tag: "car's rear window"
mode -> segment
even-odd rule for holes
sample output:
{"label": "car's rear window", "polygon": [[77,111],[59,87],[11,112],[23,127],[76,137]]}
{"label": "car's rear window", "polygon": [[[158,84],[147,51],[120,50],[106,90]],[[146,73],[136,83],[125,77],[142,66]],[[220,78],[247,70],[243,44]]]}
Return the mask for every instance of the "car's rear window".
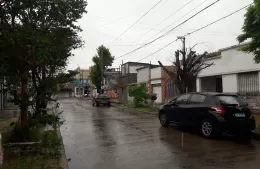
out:
{"label": "car's rear window", "polygon": [[221,104],[228,105],[243,105],[246,103],[242,101],[239,97],[235,96],[217,96],[220,101]]}
{"label": "car's rear window", "polygon": [[101,98],[109,98],[108,95],[102,94],[97,97]]}

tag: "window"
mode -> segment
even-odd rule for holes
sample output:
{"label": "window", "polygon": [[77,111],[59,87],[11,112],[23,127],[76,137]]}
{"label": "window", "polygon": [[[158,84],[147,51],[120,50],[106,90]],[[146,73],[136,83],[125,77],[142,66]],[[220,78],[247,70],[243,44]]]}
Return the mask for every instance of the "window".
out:
{"label": "window", "polygon": [[190,94],[186,94],[184,95],[183,95],[177,98],[176,100],[176,104],[186,104],[186,103],[190,96]]}
{"label": "window", "polygon": [[241,99],[236,96],[217,96],[220,101],[221,104],[226,105],[243,105],[245,104]]}
{"label": "window", "polygon": [[190,100],[190,104],[197,104],[204,103],[204,102],[206,98],[206,96],[198,94],[193,94]]}
{"label": "window", "polygon": [[258,72],[250,72],[248,73],[244,73],[238,74],[238,92],[259,92],[259,77]]}

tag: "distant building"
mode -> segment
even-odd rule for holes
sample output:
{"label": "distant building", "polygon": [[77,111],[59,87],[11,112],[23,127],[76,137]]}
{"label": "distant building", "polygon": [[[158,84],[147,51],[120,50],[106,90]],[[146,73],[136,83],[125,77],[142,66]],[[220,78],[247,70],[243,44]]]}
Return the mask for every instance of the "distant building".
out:
{"label": "distant building", "polygon": [[74,90],[75,94],[74,92],[75,97],[79,97],[84,95],[86,91],[85,92],[85,88],[90,86],[90,71],[87,69],[81,69],[79,68],[77,69],[79,73],[75,76],[74,85]]}
{"label": "distant building", "polygon": [[129,100],[128,86],[135,85],[137,84],[137,69],[143,67],[149,66],[152,65],[148,63],[132,62],[128,62],[122,65],[121,66],[121,74],[118,80],[118,82],[116,86],[118,90],[119,97],[119,101],[122,103],[127,104]]}
{"label": "distant building", "polygon": [[116,90],[115,86],[117,83],[119,79],[120,75],[120,68],[108,68],[104,73],[104,79],[105,93],[109,95],[110,97],[110,98],[114,99],[118,97],[117,88]]}

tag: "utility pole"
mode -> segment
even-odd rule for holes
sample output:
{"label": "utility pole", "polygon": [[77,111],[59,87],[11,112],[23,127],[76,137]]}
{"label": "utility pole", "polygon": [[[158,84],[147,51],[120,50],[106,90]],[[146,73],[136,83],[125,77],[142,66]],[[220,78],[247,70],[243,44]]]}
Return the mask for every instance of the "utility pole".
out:
{"label": "utility pole", "polygon": [[[182,61],[180,66],[181,66],[183,70],[186,69],[186,43],[185,45],[186,40],[185,36],[180,36],[182,37],[176,37],[181,40],[183,44],[183,48],[181,54],[182,52],[183,58],[182,56]],[[186,89],[186,94],[188,91],[188,87],[186,87],[185,91]]]}
{"label": "utility pole", "polygon": [[[177,38],[180,39],[182,41],[183,45],[183,47],[182,52],[184,56],[186,56],[186,38],[183,36]],[[184,57],[182,58],[186,59],[186,57]]]}
{"label": "utility pole", "polygon": [[101,73],[101,93],[103,93],[102,90],[104,89],[102,89],[104,85],[103,82],[103,72],[104,74],[103,69],[104,66],[102,65],[104,65],[103,60],[103,46],[101,46],[100,50],[101,48],[100,55],[100,59]]}

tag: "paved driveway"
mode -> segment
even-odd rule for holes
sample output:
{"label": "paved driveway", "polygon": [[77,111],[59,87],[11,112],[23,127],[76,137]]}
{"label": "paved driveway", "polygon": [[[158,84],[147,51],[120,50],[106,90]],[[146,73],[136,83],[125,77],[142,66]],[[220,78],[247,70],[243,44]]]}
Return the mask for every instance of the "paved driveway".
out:
{"label": "paved driveway", "polygon": [[62,110],[64,110],[63,115],[66,121],[61,129],[67,158],[71,159],[69,165],[70,169],[234,169],[258,169],[260,165],[260,142],[252,140],[250,143],[238,143],[230,139],[210,140],[205,139],[197,135],[180,130],[171,128],[161,128],[157,118],[148,115],[122,112],[114,108],[100,107],[92,107],[90,101],[84,101],[64,99],[60,101]]}

